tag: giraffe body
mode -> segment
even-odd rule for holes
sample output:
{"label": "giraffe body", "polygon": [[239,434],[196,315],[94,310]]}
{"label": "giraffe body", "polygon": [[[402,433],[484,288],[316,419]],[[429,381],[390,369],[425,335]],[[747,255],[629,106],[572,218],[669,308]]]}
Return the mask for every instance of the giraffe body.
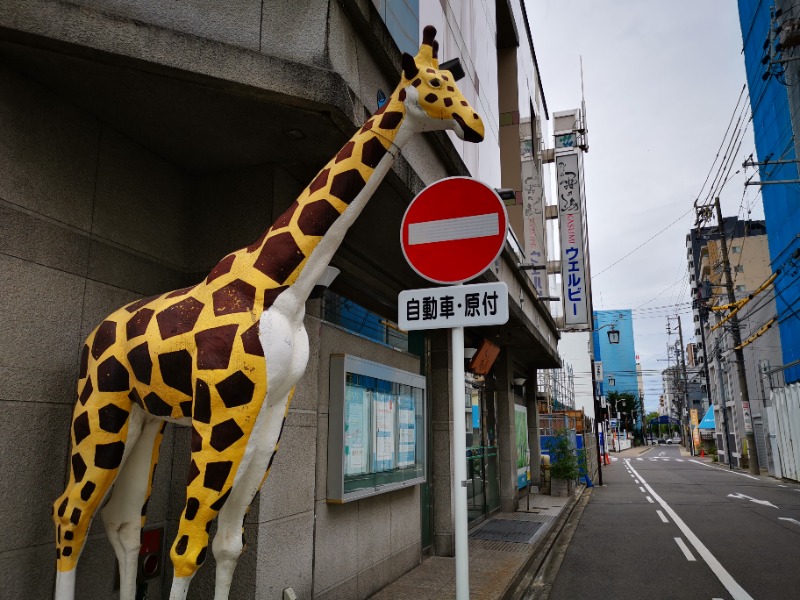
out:
{"label": "giraffe body", "polygon": [[185,600],[192,577],[207,556],[210,523],[216,518],[218,525],[212,548],[217,562],[215,600],[227,600],[235,564],[243,549],[243,516],[268,474],[279,443],[294,388],[309,360],[308,338],[303,323],[306,299],[406,141],[420,131],[450,128],[467,141],[481,141],[484,126],[458,90],[450,71],[438,71],[433,28],[427,27],[418,57],[403,55],[403,78],[388,102],[353,136],[279,219],[256,242],[223,258],[199,285],[131,303],[108,316],[86,340],[81,357],[77,401],[73,417],[71,469],[68,487],[54,505],[58,552],[55,600],[73,600],[75,571],[93,516],[107,498],[101,514],[120,566],[120,599],[134,599],[137,556],[161,438],[167,421],[192,426],[192,456],[188,477],[186,503],[170,554],[175,570],[170,600]]}

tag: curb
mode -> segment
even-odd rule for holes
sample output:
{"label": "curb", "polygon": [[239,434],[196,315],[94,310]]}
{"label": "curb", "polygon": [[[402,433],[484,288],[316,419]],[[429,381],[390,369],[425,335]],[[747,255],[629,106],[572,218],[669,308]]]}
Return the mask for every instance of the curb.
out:
{"label": "curb", "polygon": [[501,600],[520,600],[550,554],[563,529],[578,503],[583,498],[587,488],[583,483],[575,491],[564,507],[546,535],[533,546],[530,556],[520,568],[511,580],[501,596]]}

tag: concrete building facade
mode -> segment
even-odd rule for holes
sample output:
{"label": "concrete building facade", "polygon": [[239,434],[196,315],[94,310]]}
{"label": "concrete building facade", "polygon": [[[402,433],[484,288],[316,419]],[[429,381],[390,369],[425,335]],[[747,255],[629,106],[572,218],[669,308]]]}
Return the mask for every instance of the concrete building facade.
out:
{"label": "concrete building facade", "polygon": [[[396,319],[398,291],[429,286],[403,260],[398,237],[400,221],[409,201],[427,184],[451,175],[474,175],[492,186],[519,189],[519,153],[504,153],[503,114],[548,118],[522,3],[500,3],[487,14],[479,2],[451,5],[404,3],[410,14],[396,15],[385,2],[340,1],[181,3],[107,1],[33,2],[0,5],[0,212],[0,404],[5,416],[0,426],[1,521],[7,525],[0,547],[0,578],[7,597],[34,600],[53,597],[54,561],[51,504],[66,484],[72,412],[82,339],[111,311],[138,298],[195,284],[224,254],[254,241],[291,203],[319,169],[376,109],[379,92],[390,93],[399,79],[400,49],[417,49],[422,26],[432,23],[439,28],[442,59],[460,57],[468,76],[458,85],[488,125],[485,144],[467,147],[444,133],[427,133],[409,144],[332,261],[342,271],[330,290],[391,323]],[[291,586],[300,598],[365,598],[419,563],[426,554],[453,555],[450,440],[454,417],[449,406],[451,348],[445,331],[408,336],[404,344],[373,340],[326,319],[323,302],[311,299],[306,310],[312,357],[294,396],[277,458],[244,523],[247,548],[237,568],[231,597],[277,599]],[[331,502],[329,486],[332,357],[344,354],[425,378],[425,482],[343,503]],[[535,391],[515,390],[512,380],[559,366],[556,325],[526,273],[519,271],[520,249],[511,237],[498,260],[478,281],[504,281],[509,287],[510,319],[508,325],[465,332],[470,346],[489,340],[501,350],[482,382],[481,401],[498,455],[495,509],[512,510],[518,501],[514,405],[527,407],[531,450],[538,448]],[[145,527],[163,528],[167,550],[184,504],[191,431],[169,425],[162,447]],[[114,598],[114,556],[97,519],[78,567],[78,598]],[[213,556],[192,582],[191,598],[213,597]],[[149,598],[167,597],[172,575],[168,558],[159,575],[148,584]],[[538,453],[531,451],[532,473],[538,476]],[[512,226],[521,207],[509,205]],[[501,83],[515,81],[513,94]]]}
{"label": "concrete building facade", "polygon": [[[715,306],[727,305],[727,297],[719,233],[716,227],[692,229],[687,238],[687,251],[692,289],[696,339],[692,355],[697,364],[704,365],[703,377],[707,376],[710,402],[714,405],[717,445],[720,460],[740,465],[745,434],[745,415],[742,409],[731,334],[724,325],[717,327],[727,312],[710,310]],[[742,221],[735,218],[725,218],[724,222],[735,297],[741,299],[756,291],[771,276],[767,230],[764,221]],[[770,428],[765,416],[768,399],[759,365],[780,363],[781,341],[777,328],[772,328],[763,335],[743,348],[750,400],[750,416],[758,448],[759,463],[763,469],[769,469],[770,451],[767,442]],[[745,341],[754,334],[775,314],[774,292],[771,288],[758,295],[738,313],[741,339]]]}

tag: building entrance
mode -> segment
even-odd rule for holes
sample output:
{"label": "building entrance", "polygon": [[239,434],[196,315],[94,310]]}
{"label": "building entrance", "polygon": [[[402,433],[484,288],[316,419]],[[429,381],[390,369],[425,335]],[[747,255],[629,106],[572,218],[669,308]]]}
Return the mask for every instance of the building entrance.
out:
{"label": "building entrance", "polygon": [[488,515],[500,507],[499,488],[499,475],[494,394],[486,392],[483,382],[467,381],[465,394],[466,402],[465,410],[467,477],[467,495],[468,517],[470,525],[474,525],[482,521]]}

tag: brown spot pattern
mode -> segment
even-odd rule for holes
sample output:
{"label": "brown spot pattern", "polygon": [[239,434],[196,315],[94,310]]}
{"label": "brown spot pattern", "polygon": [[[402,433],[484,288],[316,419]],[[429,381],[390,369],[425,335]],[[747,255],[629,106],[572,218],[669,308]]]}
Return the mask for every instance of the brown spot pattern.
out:
{"label": "brown spot pattern", "polygon": [[193,412],[193,417],[196,421],[208,424],[211,419],[211,405],[210,390],[208,384],[199,378],[196,383]]}
{"label": "brown spot pattern", "polygon": [[255,323],[242,334],[241,337],[244,351],[248,354],[256,356],[264,356],[263,348],[259,338],[258,323]]}
{"label": "brown spot pattern", "polygon": [[154,314],[154,310],[147,308],[143,308],[133,315],[126,325],[126,335],[128,340],[129,340],[144,334]]}
{"label": "brown spot pattern", "polygon": [[255,387],[254,383],[241,371],[237,371],[216,385],[216,387],[222,401],[226,408],[232,408],[244,405],[251,401]]}
{"label": "brown spot pattern", "polygon": [[330,172],[330,169],[326,168],[319,173],[311,183],[309,186],[309,191],[313,193],[327,185],[328,176]]}
{"label": "brown spot pattern", "polygon": [[366,183],[359,171],[352,169],[336,175],[333,179],[330,189],[331,193],[344,202],[348,204],[360,193]]}
{"label": "brown spot pattern", "polygon": [[199,332],[195,336],[197,351],[197,368],[202,370],[215,369],[224,369],[228,367],[238,326],[239,325],[232,324],[213,328]]}
{"label": "brown spot pattern", "polygon": [[232,461],[220,461],[216,462],[211,462],[206,465],[203,484],[206,488],[214,490],[218,492],[222,490],[233,465]]}
{"label": "brown spot pattern", "polygon": [[305,257],[290,232],[285,232],[273,236],[266,240],[261,252],[254,264],[255,268],[277,282],[282,283],[290,276]]}
{"label": "brown spot pattern", "polygon": [[82,391],[79,397],[79,401],[84,406],[91,395],[93,391],[93,387],[91,377],[89,377],[86,382]]}
{"label": "brown spot pattern", "polygon": [[116,342],[116,323],[111,321],[105,321],[97,328],[91,351],[92,356],[96,359],[99,359],[103,352]]}
{"label": "brown spot pattern", "polygon": [[303,234],[309,236],[321,236],[325,234],[333,223],[337,220],[340,214],[327,200],[322,200],[310,203],[304,207],[298,219],[298,227]]}
{"label": "brown spot pattern", "polygon": [[383,129],[392,130],[396,128],[402,120],[403,116],[402,112],[394,111],[387,111],[382,117],[379,126]]}
{"label": "brown spot pattern", "polygon": [[250,284],[240,279],[237,279],[212,293],[214,314],[217,316],[251,311],[254,305],[256,288]]}
{"label": "brown spot pattern", "polygon": [[129,387],[129,375],[127,370],[114,356],[110,356],[97,367],[97,379],[98,391],[105,392],[128,391]]}
{"label": "brown spot pattern", "polygon": [[152,372],[152,360],[149,351],[148,343],[146,341],[129,352],[127,356],[132,369],[137,380],[146,384],[150,384]]}
{"label": "brown spot pattern", "polygon": [[362,149],[362,163],[374,169],[387,152],[383,145],[377,137],[374,137],[363,144]]}
{"label": "brown spot pattern", "polygon": [[192,395],[192,358],[187,349],[166,353],[159,355],[159,363],[163,382],[167,385],[187,395]]}
{"label": "brown spot pattern", "polygon": [[337,154],[335,158],[335,163],[338,163],[351,157],[355,146],[355,142],[351,140],[352,141],[347,142]]}
{"label": "brown spot pattern", "polygon": [[210,446],[221,453],[243,437],[244,433],[234,419],[229,419],[214,426],[212,430],[210,441]]}
{"label": "brown spot pattern", "polygon": [[204,306],[201,302],[194,298],[189,297],[161,311],[156,317],[162,339],[166,340],[171,337],[185,333],[192,330]]}
{"label": "brown spot pattern", "polygon": [[210,283],[219,277],[226,274],[231,271],[234,262],[236,257],[232,254],[227,256],[217,263],[206,278],[206,282]]}

